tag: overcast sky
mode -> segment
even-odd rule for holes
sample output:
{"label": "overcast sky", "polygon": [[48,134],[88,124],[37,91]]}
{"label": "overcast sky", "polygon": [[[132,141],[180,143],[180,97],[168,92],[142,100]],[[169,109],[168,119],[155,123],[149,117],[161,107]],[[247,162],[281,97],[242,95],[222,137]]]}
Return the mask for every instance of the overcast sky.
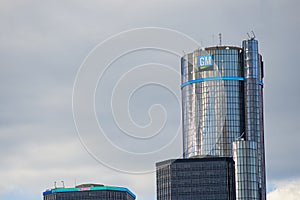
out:
{"label": "overcast sky", "polygon": [[[218,43],[218,33],[222,33],[223,44],[240,46],[241,42],[251,30],[255,32],[265,64],[264,94],[267,179],[270,200],[283,199],[282,195],[290,194],[289,200],[299,196],[300,174],[299,145],[300,99],[299,64],[297,64],[300,30],[300,2],[296,0],[235,0],[221,1],[192,0],[184,1],[175,0],[123,1],[119,0],[81,1],[29,1],[1,0],[0,5],[0,90],[1,94],[0,103],[0,199],[11,200],[20,199],[25,200],[42,199],[42,192],[47,188],[51,188],[56,180],[60,187],[62,179],[67,187],[72,187],[77,183],[93,182],[127,187],[137,195],[139,200],[153,200],[155,196],[155,178],[153,162],[179,155],[181,150],[180,121],[180,79],[178,73],[180,69],[179,54],[193,50],[193,45],[211,46]],[[108,53],[121,57],[113,61],[103,77],[101,72],[108,63],[103,60]],[[139,47],[148,47],[152,44],[168,50],[150,49],[132,50]],[[133,51],[120,56],[120,48]],[[155,31],[142,27],[161,27],[160,31]],[[75,98],[72,113],[72,94],[74,85]],[[126,31],[131,29],[147,31],[133,31],[133,35]],[[105,133],[105,137],[101,139],[101,133]],[[140,174],[132,174],[135,170]]]}

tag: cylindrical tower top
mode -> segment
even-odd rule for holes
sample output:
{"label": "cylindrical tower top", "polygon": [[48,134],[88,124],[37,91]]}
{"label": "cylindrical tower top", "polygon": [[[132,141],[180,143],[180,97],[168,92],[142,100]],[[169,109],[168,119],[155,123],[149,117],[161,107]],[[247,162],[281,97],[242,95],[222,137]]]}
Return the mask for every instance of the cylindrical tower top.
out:
{"label": "cylindrical tower top", "polygon": [[182,59],[181,67],[182,77],[182,101],[184,156],[186,158],[202,155],[227,156],[232,156],[232,142],[243,133],[244,129],[243,108],[244,99],[243,98],[243,70],[242,49],[238,47],[222,46],[219,46],[196,50],[192,53],[185,55]]}

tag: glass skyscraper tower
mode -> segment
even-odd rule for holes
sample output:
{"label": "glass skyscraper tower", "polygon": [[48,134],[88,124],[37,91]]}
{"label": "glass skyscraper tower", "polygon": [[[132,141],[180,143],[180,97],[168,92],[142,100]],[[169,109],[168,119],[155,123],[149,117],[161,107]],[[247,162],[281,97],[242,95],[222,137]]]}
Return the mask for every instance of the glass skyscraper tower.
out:
{"label": "glass skyscraper tower", "polygon": [[265,161],[264,140],[263,109],[263,64],[262,57],[258,51],[258,41],[253,38],[242,41],[242,47],[224,46],[218,46],[199,49],[182,57],[181,61],[182,91],[183,146],[184,158],[191,158],[207,156],[226,157],[232,157],[235,163],[235,187],[237,200],[262,200],[266,199]]}

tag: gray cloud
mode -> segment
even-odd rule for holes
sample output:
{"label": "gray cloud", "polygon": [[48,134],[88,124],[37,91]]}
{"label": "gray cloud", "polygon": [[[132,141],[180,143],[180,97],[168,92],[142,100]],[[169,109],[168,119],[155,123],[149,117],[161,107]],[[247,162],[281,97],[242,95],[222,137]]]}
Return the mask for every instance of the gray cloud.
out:
{"label": "gray cloud", "polygon": [[[200,1],[192,0],[183,2],[179,1],[149,1],[145,2],[133,1],[90,1],[82,3],[81,1],[50,1],[46,2],[32,1],[2,1],[0,9],[0,81],[1,106],[0,111],[0,173],[1,199],[41,199],[41,192],[48,187],[56,180],[65,180],[68,186],[73,186],[75,178],[80,182],[97,182],[114,185],[126,186],[133,190],[140,199],[155,199],[155,174],[139,175],[122,174],[104,167],[90,157],[81,145],[77,137],[72,117],[71,97],[74,79],[80,64],[94,46],[111,35],[127,29],[146,26],[154,26],[171,28],[190,35],[205,46],[216,44],[219,31],[223,34],[223,43],[237,45],[246,37],[245,32],[254,30],[258,38],[265,63],[265,120],[268,179],[269,183],[299,179],[300,163],[297,159],[299,132],[298,124],[300,117],[300,95],[299,70],[297,62],[300,30],[299,2],[295,0],[286,1],[274,0],[242,1],[238,0],[224,1]],[[146,122],[145,107],[139,108],[132,114],[142,124]],[[137,112],[140,108],[143,112]]]}

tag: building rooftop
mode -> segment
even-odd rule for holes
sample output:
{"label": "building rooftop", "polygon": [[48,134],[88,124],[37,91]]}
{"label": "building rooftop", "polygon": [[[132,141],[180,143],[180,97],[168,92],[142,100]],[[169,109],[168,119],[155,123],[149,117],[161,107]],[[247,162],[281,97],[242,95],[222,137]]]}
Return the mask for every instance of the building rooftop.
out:
{"label": "building rooftop", "polygon": [[196,157],[187,158],[189,159],[184,158],[176,159],[171,159],[159,162],[156,163],[156,167],[157,167],[172,163],[178,163],[195,162],[200,162],[217,161],[225,161],[234,162],[232,158],[233,157],[228,157],[210,156],[194,156]]}
{"label": "building rooftop", "polygon": [[211,50],[226,49],[231,49],[242,50],[242,48],[237,46],[232,46],[228,45],[226,46],[216,46],[206,47],[205,50]]}
{"label": "building rooftop", "polygon": [[66,187],[60,188],[48,189],[45,191],[43,193],[44,196],[48,194],[59,193],[75,192],[94,191],[114,191],[125,192],[132,196],[134,198],[136,198],[136,195],[132,193],[129,189],[123,187],[111,186],[105,186],[101,184],[80,184],[82,185],[78,185],[72,188],[64,188]]}

